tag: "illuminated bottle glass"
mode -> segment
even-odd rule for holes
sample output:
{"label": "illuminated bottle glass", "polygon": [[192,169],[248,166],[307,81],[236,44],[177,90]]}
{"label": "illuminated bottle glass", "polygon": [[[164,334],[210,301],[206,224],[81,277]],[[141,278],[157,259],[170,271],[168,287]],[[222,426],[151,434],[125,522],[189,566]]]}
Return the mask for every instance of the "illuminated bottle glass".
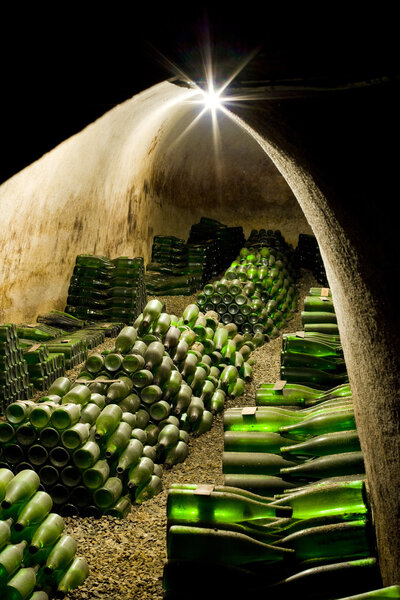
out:
{"label": "illuminated bottle glass", "polygon": [[71,535],[66,534],[61,536],[51,550],[44,565],[44,572],[46,575],[50,575],[56,571],[61,572],[67,568],[75,556],[77,548],[77,542]]}
{"label": "illuminated bottle glass", "polygon": [[222,457],[222,469],[223,473],[239,473],[269,475],[279,475],[281,469],[295,467],[297,463],[286,459],[277,453],[269,453],[265,451],[259,452],[246,452],[224,451]]}
{"label": "illuminated bottle glass", "polygon": [[125,354],[130,351],[134,344],[136,340],[137,336],[137,331],[134,327],[130,326],[124,326],[118,334],[115,340],[114,345],[114,350],[118,353]]}
{"label": "illuminated bottle glass", "polygon": [[75,557],[58,583],[55,597],[60,598],[67,594],[74,589],[80,586],[88,576],[89,572],[89,567],[85,557]]}
{"label": "illuminated bottle glass", "polygon": [[352,407],[344,407],[344,408],[310,416],[299,422],[289,425],[282,425],[278,431],[282,434],[297,438],[306,438],[310,436],[319,435],[332,432],[353,430],[356,429],[354,410]]}
{"label": "illuminated bottle glass", "polygon": [[23,507],[16,518],[14,524],[15,531],[21,531],[23,529],[32,525],[41,523],[50,512],[53,506],[53,501],[51,497],[47,492],[41,491],[37,491]]}
{"label": "illuminated bottle glass", "polygon": [[360,442],[357,430],[350,430],[348,431],[336,431],[311,437],[301,442],[294,443],[290,445],[284,441],[279,451],[285,456],[304,457],[322,456],[344,452],[349,452],[360,451]]}

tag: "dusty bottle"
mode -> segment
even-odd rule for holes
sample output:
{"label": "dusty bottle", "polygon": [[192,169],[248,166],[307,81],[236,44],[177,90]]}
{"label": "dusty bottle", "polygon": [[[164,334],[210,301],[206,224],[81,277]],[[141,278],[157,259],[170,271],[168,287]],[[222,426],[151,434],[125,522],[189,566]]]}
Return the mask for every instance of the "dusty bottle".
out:
{"label": "dusty bottle", "polygon": [[80,404],[70,403],[55,408],[52,413],[50,421],[53,426],[58,430],[63,430],[67,428],[72,426],[79,421],[81,414],[82,408]]}
{"label": "dusty bottle", "polygon": [[13,523],[13,520],[14,519],[10,518],[5,520],[0,520],[0,549],[1,549],[9,543],[11,535],[11,527]]}
{"label": "dusty bottle", "polygon": [[218,524],[226,521],[234,523],[269,517],[284,516],[290,516],[291,509],[284,506],[283,501],[279,506],[278,510],[270,503],[264,502],[248,497],[236,491],[214,491],[212,486],[197,486],[197,489],[169,489],[167,503],[167,516],[171,522],[175,520],[184,521],[200,521]]}
{"label": "dusty bottle", "polygon": [[149,480],[135,491],[135,503],[139,505],[160,493],[162,489],[162,479],[157,474],[152,474]]}
{"label": "dusty bottle", "polygon": [[142,456],[139,460],[137,464],[132,466],[129,470],[128,475],[128,482],[127,484],[129,489],[136,488],[146,483],[150,479],[154,469],[154,461],[146,456]]}
{"label": "dusty bottle", "polygon": [[293,550],[283,549],[255,540],[249,536],[234,532],[203,527],[197,527],[182,525],[173,525],[168,529],[167,544],[167,552],[169,558],[179,559],[202,560],[206,559],[234,565],[241,565],[260,561],[264,563],[280,561],[295,554]]}
{"label": "dusty bottle", "polygon": [[82,479],[85,486],[89,489],[93,490],[98,488],[102,486],[110,474],[110,468],[109,464],[107,460],[100,459],[91,467],[83,471],[82,475]]}
{"label": "dusty bottle", "polygon": [[34,554],[44,548],[48,548],[54,545],[54,544],[60,536],[66,526],[64,520],[58,513],[50,513],[39,525],[34,533],[29,545],[29,553]]}
{"label": "dusty bottle", "polygon": [[264,452],[276,454],[282,454],[282,447],[296,441],[294,440],[283,436],[276,432],[260,431],[231,431],[229,430],[224,432],[224,450],[227,452],[241,452],[245,453],[250,452]]}
{"label": "dusty bottle", "polygon": [[115,503],[122,494],[123,488],[122,481],[118,477],[110,476],[104,483],[101,487],[96,489],[93,493],[93,498],[96,505],[103,510],[108,508],[115,504]]}
{"label": "dusty bottle", "polygon": [[77,448],[87,441],[89,437],[90,431],[90,423],[85,423],[79,422],[71,427],[64,430],[61,435],[61,442],[64,447],[68,449],[73,450]]}
{"label": "dusty bottle", "polygon": [[250,474],[273,475],[279,476],[281,469],[294,467],[298,463],[283,458],[280,454],[264,452],[246,452],[224,451],[222,458],[222,467],[223,473],[243,473]]}
{"label": "dusty bottle", "polygon": [[88,440],[85,444],[76,450],[73,454],[73,461],[76,467],[83,470],[93,466],[100,457],[100,448],[98,444],[94,441]]}
{"label": "dusty bottle", "polygon": [[79,404],[82,406],[86,405],[90,400],[91,392],[89,387],[85,385],[80,384],[76,384],[66,393],[62,399],[62,404],[75,403]]}
{"label": "dusty bottle", "polygon": [[53,506],[53,501],[51,497],[47,492],[37,491],[24,506],[15,520],[14,527],[16,531],[21,531],[23,529],[32,525],[41,523],[50,512]]}
{"label": "dusty bottle", "polygon": [[190,403],[191,398],[193,394],[193,391],[189,385],[183,381],[179,388],[178,392],[174,395],[171,401],[172,407],[172,411],[173,415],[177,415],[178,416],[182,413],[186,411]]}
{"label": "dusty bottle", "polygon": [[8,509],[13,505],[28,501],[38,490],[40,483],[40,479],[37,473],[33,470],[27,469],[20,472],[16,475],[8,482],[1,505],[3,509]]}
{"label": "dusty bottle", "polygon": [[122,359],[122,368],[129,374],[133,373],[139,370],[144,368],[145,362],[144,357],[138,354],[127,353],[129,354],[124,355]]}
{"label": "dusty bottle", "polygon": [[180,337],[180,333],[181,333],[179,328],[173,325],[171,325],[168,330],[165,334],[163,340],[164,348],[168,351],[173,348],[175,348],[179,341]]}
{"label": "dusty bottle", "polygon": [[7,488],[10,482],[14,477],[14,473],[10,469],[6,468],[1,468],[0,471],[0,501],[2,501],[6,493]]}
{"label": "dusty bottle", "polygon": [[287,414],[272,407],[245,407],[242,409],[229,409],[224,412],[224,431],[266,431],[283,433],[281,429],[298,423],[299,417]]}
{"label": "dusty bottle", "polygon": [[104,455],[107,460],[109,460],[113,457],[119,455],[126,447],[130,439],[132,432],[132,428],[127,422],[121,421],[113,432],[107,440],[105,448],[105,453]]}
{"label": "dusty bottle", "polygon": [[85,369],[91,373],[97,373],[103,369],[104,367],[104,357],[101,353],[94,352],[86,359],[85,364]]}
{"label": "dusty bottle", "polygon": [[342,475],[365,474],[365,469],[362,452],[356,451],[354,452],[348,452],[337,454],[332,454],[307,460],[302,463],[295,466],[281,468],[280,473],[283,478],[296,479],[304,479],[309,480],[320,479]]}
{"label": "dusty bottle", "polygon": [[106,509],[105,514],[118,518],[122,519],[127,517],[130,512],[132,508],[132,502],[129,496],[126,495],[119,498],[115,504],[111,508]]}
{"label": "dusty bottle", "polygon": [[332,432],[353,430],[356,429],[354,410],[352,407],[344,407],[344,408],[308,417],[301,421],[290,425],[282,425],[279,430],[281,434],[290,436],[296,438],[306,438],[315,435]]}
{"label": "dusty bottle", "polygon": [[294,443],[291,445],[283,443],[280,452],[285,456],[290,456],[301,457],[308,456],[313,457],[322,456],[344,452],[348,452],[361,451],[360,442],[357,430],[352,430],[348,431],[336,431],[317,436],[311,437],[301,442]]}
{"label": "dusty bottle", "polygon": [[4,549],[0,551],[0,588],[13,576],[15,572],[23,566],[24,552],[27,546],[27,541],[23,541],[17,544],[7,545]]}
{"label": "dusty bottle", "polygon": [[102,408],[93,402],[89,402],[87,405],[82,408],[79,421],[80,424],[86,424],[90,427],[95,423],[97,419],[101,412]]}
{"label": "dusty bottle", "polygon": [[22,567],[16,570],[15,574],[9,579],[4,588],[3,593],[4,600],[12,600],[16,599],[20,600],[24,600],[30,596],[34,590],[36,583],[36,574],[39,568],[39,564],[34,567]]}
{"label": "dusty bottle", "polygon": [[182,315],[183,323],[190,326],[194,325],[195,322],[199,314],[199,308],[196,304],[192,303],[192,304],[187,305],[184,310]]}
{"label": "dusty bottle", "polygon": [[5,412],[6,417],[8,422],[14,425],[21,423],[27,419],[31,410],[37,405],[33,402],[29,401],[16,401],[8,405]]}
{"label": "dusty bottle", "polygon": [[143,310],[143,317],[142,324],[144,328],[148,327],[151,323],[157,319],[163,310],[164,306],[162,302],[156,299],[152,299],[145,306]]}
{"label": "dusty bottle", "polygon": [[223,411],[225,405],[226,395],[225,391],[221,389],[216,389],[210,399],[209,404],[209,408],[212,413],[215,414],[219,413]]}
{"label": "dusty bottle", "polygon": [[177,464],[183,462],[187,457],[189,453],[189,447],[187,443],[183,439],[179,439],[176,444],[166,450],[165,454],[163,458],[163,462],[164,466],[168,469]]}
{"label": "dusty bottle", "polygon": [[132,379],[125,376],[120,376],[116,382],[111,383],[107,390],[106,399],[107,403],[115,402],[119,402],[125,398],[129,394],[130,394],[133,388],[133,383]]}
{"label": "dusty bottle", "polygon": [[62,597],[67,594],[72,590],[80,586],[86,579],[89,573],[88,563],[84,557],[76,557],[72,562],[58,583],[56,593],[56,597]]}
{"label": "dusty bottle", "polygon": [[66,534],[61,536],[51,550],[44,565],[44,572],[46,575],[50,575],[56,571],[60,572],[68,567],[75,556],[77,548],[77,541],[71,536]]}
{"label": "dusty bottle", "polygon": [[136,340],[137,336],[137,331],[134,327],[130,326],[125,326],[118,334],[115,340],[114,346],[115,352],[125,354],[129,352],[133,346]]}
{"label": "dusty bottle", "polygon": [[121,420],[122,416],[122,409],[118,405],[114,404],[109,404],[102,410],[100,414],[95,423],[95,434],[94,436],[96,440],[100,440],[104,437],[108,437],[115,431],[119,424]]}
{"label": "dusty bottle", "polygon": [[151,329],[152,333],[158,336],[162,336],[166,334],[171,324],[171,316],[165,312],[161,312],[157,320],[153,322]]}
{"label": "dusty bottle", "polygon": [[148,346],[146,352],[144,356],[145,362],[145,369],[150,370],[150,371],[161,363],[164,353],[164,345],[159,341],[152,341]]}
{"label": "dusty bottle", "polygon": [[64,397],[66,393],[71,389],[72,383],[67,377],[59,377],[51,384],[47,391],[47,394],[55,394],[61,397]]}
{"label": "dusty bottle", "polygon": [[131,467],[137,464],[143,452],[143,444],[137,439],[133,439],[135,438],[129,440],[128,444],[120,455],[116,466],[116,470],[117,474],[121,474]]}

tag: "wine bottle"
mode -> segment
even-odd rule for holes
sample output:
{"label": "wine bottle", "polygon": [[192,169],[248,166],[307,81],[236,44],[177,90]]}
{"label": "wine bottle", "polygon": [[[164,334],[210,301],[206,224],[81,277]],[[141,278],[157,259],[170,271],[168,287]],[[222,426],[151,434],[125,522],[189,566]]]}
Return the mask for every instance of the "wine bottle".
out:
{"label": "wine bottle", "polygon": [[100,447],[96,442],[92,440],[88,440],[83,446],[74,451],[72,458],[75,465],[78,469],[84,470],[92,466],[96,463],[100,456]]}
{"label": "wine bottle", "polygon": [[60,537],[52,548],[44,565],[44,575],[51,575],[57,571],[60,573],[66,569],[72,561],[76,554],[77,546],[76,540],[71,535],[65,534],[60,536]]}
{"label": "wine bottle", "polygon": [[47,395],[55,394],[63,398],[67,392],[71,389],[72,383],[67,377],[63,376],[56,379],[50,386],[47,391]]}
{"label": "wine bottle", "polygon": [[269,517],[286,516],[291,514],[291,508],[285,507],[283,501],[276,510],[275,505],[246,496],[237,491],[215,491],[213,486],[197,486],[195,490],[184,488],[169,488],[167,502],[167,517],[171,522],[175,520],[184,521],[198,521],[218,524],[221,521],[235,523]]}
{"label": "wine bottle", "polygon": [[8,468],[0,468],[0,502],[2,501],[6,493],[7,488],[10,482],[14,477],[14,473]]}
{"label": "wine bottle", "polygon": [[61,535],[65,527],[64,519],[58,513],[50,513],[39,525],[33,535],[28,548],[30,554],[35,554],[44,548],[51,548]]}
{"label": "wine bottle", "polygon": [[175,465],[183,462],[187,457],[189,453],[189,447],[187,443],[183,439],[179,439],[176,444],[169,448],[167,450],[164,456],[163,463],[165,468],[170,469]]}
{"label": "wine bottle", "polygon": [[277,410],[273,407],[245,407],[241,409],[229,409],[224,412],[224,420],[223,425],[225,431],[266,431],[283,433],[282,429],[298,423],[298,418],[290,414],[286,414],[282,411]]}
{"label": "wine bottle", "polygon": [[122,415],[122,409],[116,404],[109,404],[102,410],[100,414],[95,423],[95,436],[94,436],[97,441],[103,438],[109,437],[116,429],[121,421]]}
{"label": "wine bottle", "polygon": [[76,384],[66,393],[62,399],[62,404],[75,403],[84,406],[90,401],[91,391],[89,387],[85,385],[80,384]]}
{"label": "wine bottle", "polygon": [[296,492],[286,494],[284,498],[276,500],[271,503],[274,506],[282,505],[292,507],[292,517],[296,519],[304,519],[324,515],[339,515],[349,513],[359,514],[361,515],[368,512],[365,488],[365,481],[361,479],[348,480],[350,481],[343,480],[325,484],[312,486]]}
{"label": "wine bottle", "polygon": [[365,469],[362,451],[356,451],[354,452],[348,452],[337,454],[332,454],[307,460],[302,463],[295,466],[281,468],[280,473],[283,478],[291,480],[296,479],[302,479],[311,480],[339,476],[337,475],[365,474]]}
{"label": "wine bottle", "polygon": [[317,436],[311,437],[301,442],[295,442],[291,445],[282,437],[283,442],[280,450],[281,454],[285,456],[304,457],[315,457],[322,456],[344,452],[353,452],[361,450],[359,437],[356,429],[347,431],[336,431]]}
{"label": "wine bottle", "polygon": [[41,491],[37,491],[23,507],[19,513],[13,525],[16,531],[21,531],[23,529],[32,525],[41,523],[50,512],[53,505],[53,501],[51,497],[47,492]]}
{"label": "wine bottle", "polygon": [[2,518],[0,521],[0,549],[4,548],[9,542],[11,537],[11,527],[13,523],[14,522],[12,518],[10,518],[3,520]]}
{"label": "wine bottle", "polygon": [[222,469],[223,473],[242,473],[249,474],[272,475],[279,476],[284,469],[294,468],[298,463],[283,458],[279,453],[257,452],[246,452],[224,451],[222,457]]}
{"label": "wine bottle", "polygon": [[137,371],[143,369],[145,364],[145,360],[143,356],[138,354],[129,353],[123,356],[121,365],[124,370],[129,374],[135,373]]}
{"label": "wine bottle", "polygon": [[[289,444],[296,444],[295,440],[285,437],[278,433],[265,431],[233,431],[229,430],[224,432],[224,450],[227,452],[241,452],[245,453],[256,452],[264,452],[276,454],[282,454],[282,448],[286,445],[290,448]],[[289,456],[292,453],[288,452]]]}
{"label": "wine bottle", "polygon": [[69,566],[58,583],[56,593],[56,598],[61,598],[82,584],[88,576],[89,572],[89,567],[85,557],[76,557]]}
{"label": "wine bottle", "polygon": [[278,562],[293,556],[294,550],[283,549],[255,540],[249,536],[242,534],[219,529],[181,525],[173,525],[168,529],[167,544],[167,552],[168,558],[198,560],[213,560],[221,564],[238,565],[244,565],[248,563],[260,562],[264,564]]}
{"label": "wine bottle", "polygon": [[137,338],[137,331],[134,327],[130,326],[124,326],[118,334],[115,340],[114,345],[114,349],[116,353],[126,354],[130,351],[134,344]]}
{"label": "wine bottle", "polygon": [[164,352],[164,345],[159,341],[152,341],[148,346],[146,352],[144,356],[145,362],[145,369],[150,371],[161,363],[163,358]]}
{"label": "wine bottle", "polygon": [[137,464],[143,452],[143,445],[141,441],[137,439],[133,438],[129,440],[127,445],[119,457],[118,462],[116,466],[116,470],[117,474],[121,474],[131,467]]}
{"label": "wine bottle", "polygon": [[3,499],[0,506],[4,509],[8,509],[13,505],[28,501],[38,490],[40,483],[40,479],[38,475],[35,471],[28,469],[21,471],[17,474],[8,482]]}
{"label": "wine bottle", "polygon": [[93,490],[97,489],[103,485],[110,474],[110,467],[108,461],[104,459],[101,459],[96,461],[93,466],[88,468],[82,472],[82,479],[84,484],[88,489]]}
{"label": "wine bottle", "polygon": [[332,432],[354,430],[356,427],[354,409],[345,407],[345,408],[308,417],[301,421],[296,423],[281,426],[279,432],[284,435],[288,435],[295,438],[305,438],[310,436]]}
{"label": "wine bottle", "polygon": [[64,447],[70,450],[74,450],[86,442],[89,437],[90,431],[90,424],[88,423],[79,422],[71,427],[64,430],[61,435],[61,442]]}
{"label": "wine bottle", "polygon": [[139,460],[137,464],[131,467],[128,472],[128,488],[132,490],[146,483],[151,477],[153,473],[154,465],[154,461],[146,456],[142,456]]}
{"label": "wine bottle", "polygon": [[135,503],[139,505],[160,493],[162,489],[162,480],[157,474],[152,474],[149,480],[145,483],[137,488],[135,492]]}
{"label": "wine bottle", "polygon": [[108,438],[105,447],[104,455],[107,460],[111,460],[114,456],[118,456],[126,447],[130,439],[132,432],[132,428],[127,422],[121,421],[113,432]]}
{"label": "wine bottle", "polygon": [[129,394],[130,394],[133,388],[133,380],[125,376],[120,376],[116,382],[111,383],[107,390],[106,399],[106,403],[111,403],[118,402],[122,400]]}
{"label": "wine bottle", "polygon": [[34,590],[36,583],[36,574],[39,568],[39,564],[33,567],[22,567],[16,570],[15,574],[7,581],[3,590],[3,596],[4,600],[12,600],[16,599],[20,600],[24,600],[30,596]]}
{"label": "wine bottle", "polygon": [[97,506],[103,510],[111,507],[119,499],[122,494],[123,490],[123,485],[121,480],[117,477],[112,476],[107,478],[103,485],[95,490],[94,489],[93,496],[94,502]]}
{"label": "wine bottle", "polygon": [[63,430],[67,428],[72,426],[79,421],[81,414],[82,408],[80,404],[70,403],[69,404],[65,404],[54,409],[51,415],[51,424],[58,430]]}

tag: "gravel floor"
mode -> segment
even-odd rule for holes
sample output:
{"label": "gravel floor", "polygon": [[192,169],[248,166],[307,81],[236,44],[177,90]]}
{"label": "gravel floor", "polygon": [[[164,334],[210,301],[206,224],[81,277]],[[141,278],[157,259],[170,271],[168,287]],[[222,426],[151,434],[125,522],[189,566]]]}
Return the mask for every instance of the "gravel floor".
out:
{"label": "gravel floor", "polygon": [[[162,580],[163,566],[166,559],[166,498],[170,484],[176,482],[222,484],[223,423],[222,414],[215,417],[211,430],[199,437],[190,439],[190,452],[185,462],[165,471],[163,477],[163,491],[154,498],[134,507],[128,517],[122,520],[111,517],[93,518],[65,518],[67,532],[78,541],[78,554],[87,558],[90,568],[90,574],[85,583],[66,598],[73,600],[100,598],[104,600],[159,600],[163,599]],[[279,379],[281,343],[280,337],[253,351],[254,365],[254,380],[248,384],[244,395],[228,402],[225,407],[254,405],[255,392],[261,382],[273,382]],[[299,309],[284,331],[293,332],[301,329],[300,313],[304,297],[312,286],[318,285],[309,271],[303,270],[299,285]],[[168,312],[181,316],[185,306],[194,300],[196,296],[163,297]],[[96,350],[111,346],[113,340],[109,339]],[[72,379],[79,371],[79,367],[67,373]]]}

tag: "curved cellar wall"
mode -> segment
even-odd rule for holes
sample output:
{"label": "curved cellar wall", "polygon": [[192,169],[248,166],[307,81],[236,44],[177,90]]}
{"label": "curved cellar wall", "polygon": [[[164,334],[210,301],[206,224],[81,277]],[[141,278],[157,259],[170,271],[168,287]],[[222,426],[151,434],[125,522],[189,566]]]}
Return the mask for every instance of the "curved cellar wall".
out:
{"label": "curved cellar wall", "polygon": [[148,261],[153,235],[175,235],[186,239],[191,226],[204,214],[232,225],[242,225],[247,236],[251,229],[263,226],[282,229],[287,240],[295,245],[300,232],[309,233],[310,229],[290,188],[257,142],[226,116],[220,122],[220,154],[216,170],[209,114],[200,120],[184,135],[184,130],[198,113],[198,106],[184,102],[194,95],[192,91],[164,82],[149,89],[120,105],[0,186],[3,237],[1,247],[1,301],[0,312],[2,321],[32,320],[43,311],[64,308],[69,279],[77,253],[92,253],[113,258],[120,255],[141,256]]}

